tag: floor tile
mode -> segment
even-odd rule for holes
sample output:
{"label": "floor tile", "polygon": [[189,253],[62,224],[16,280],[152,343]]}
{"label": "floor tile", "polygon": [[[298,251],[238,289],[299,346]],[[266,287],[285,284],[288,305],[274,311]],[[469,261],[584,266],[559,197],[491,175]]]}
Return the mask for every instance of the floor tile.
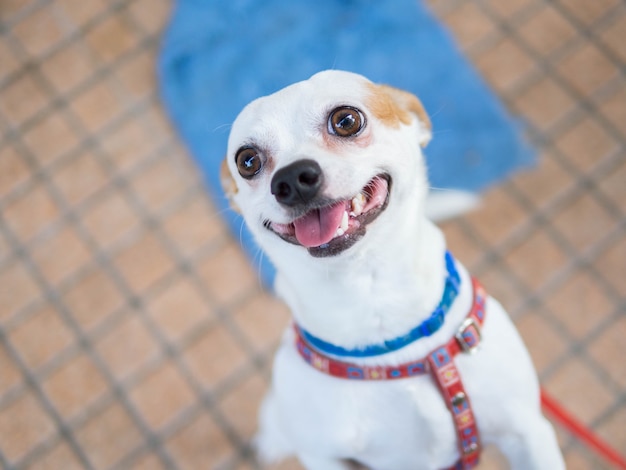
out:
{"label": "floor tile", "polygon": [[53,171],[53,181],[61,194],[64,198],[67,204],[74,206],[82,202],[102,189],[110,181],[107,172],[100,161],[93,153],[89,151],[78,155],[70,160],[64,162]]}
{"label": "floor tile", "polygon": [[120,172],[128,170],[144,160],[149,156],[153,154],[162,140],[151,136],[146,127],[147,113],[141,113],[133,119],[123,123],[123,125],[117,126],[105,135],[100,144],[107,156]]}
{"label": "floor tile", "polygon": [[589,452],[585,452],[584,449],[576,449],[569,451],[566,455],[565,462],[567,470],[588,470],[592,468],[595,470],[610,470],[610,467],[598,459],[593,457]]}
{"label": "floor tile", "polygon": [[560,405],[569,411],[577,419],[584,423],[588,424],[602,415],[609,407],[614,398],[602,383],[600,379],[592,372],[588,366],[579,359],[574,357],[568,361],[551,377],[545,383],[548,393],[558,398]]}
{"label": "floor tile", "polygon": [[516,188],[519,191],[538,208],[544,207],[553,202],[555,198],[561,196],[567,191],[571,190],[576,183],[575,179],[549,151],[548,153],[537,156],[537,167],[529,171],[521,172],[512,177]]}
{"label": "floor tile", "polygon": [[524,119],[534,126],[537,130],[545,132],[549,127],[554,125],[569,114],[576,105],[576,101],[570,94],[563,90],[553,78],[549,77],[542,77],[532,84],[515,98],[514,103],[514,107],[515,111],[523,115]]}
{"label": "floor tile", "polygon": [[106,7],[110,6],[110,2],[106,2],[106,0],[91,0],[88,4],[81,0],[55,0],[54,6],[66,19],[71,24],[76,28],[79,28],[83,26],[88,22],[92,22],[103,16],[106,16]]}
{"label": "floor tile", "polygon": [[159,460],[154,454],[146,454],[133,462],[132,467],[135,470],[162,470],[166,468]]}
{"label": "floor tile", "polygon": [[123,292],[116,285],[115,281],[108,272],[98,267],[90,270],[83,275],[80,280],[61,293],[61,299],[70,311],[72,316],[84,330],[88,331],[100,325],[114,312],[120,309],[129,300],[124,298]]}
{"label": "floor tile", "polygon": [[61,23],[56,19],[52,13],[52,4],[43,4],[41,7],[37,8],[18,22],[13,28],[12,33],[19,41],[27,53],[32,57],[37,57],[41,56],[48,51],[65,36],[65,31]]}
{"label": "floor tile", "polygon": [[247,359],[245,353],[232,336],[224,327],[217,326],[212,328],[198,340],[189,346],[183,354],[184,360],[197,380],[201,382],[204,387],[213,389],[219,387],[223,381],[231,376],[243,367]]}
{"label": "floor tile", "polygon": [[128,8],[135,22],[139,24],[144,32],[153,34],[158,33],[166,26],[173,5],[167,0],[138,0],[131,3]]}
{"label": "floor tile", "polygon": [[129,394],[133,403],[137,408],[148,425],[153,429],[162,428],[178,415],[194,403],[193,392],[173,363],[166,362],[134,387]]}
{"label": "floor tile", "polygon": [[58,205],[46,187],[41,184],[35,184],[27,191],[9,203],[3,210],[3,215],[8,225],[18,239],[23,242],[29,241],[44,228],[60,216],[60,210]]}
{"label": "floor tile", "polygon": [[115,403],[92,418],[83,426],[75,432],[78,443],[83,448],[91,463],[96,468],[101,469],[110,468],[130,452],[142,442],[142,437],[140,431],[133,423],[131,418],[121,405]]}
{"label": "floor tile", "polygon": [[487,2],[490,6],[500,17],[505,18],[509,18],[514,16],[535,3],[537,3],[532,0],[513,0],[505,2],[501,2],[497,0],[489,0]]}
{"label": "floor tile", "polygon": [[80,144],[80,136],[73,127],[66,117],[61,113],[55,112],[51,112],[27,129],[23,135],[23,141],[37,163],[39,167],[46,167],[51,164],[56,162],[59,158],[66,155]]}
{"label": "floor tile", "polygon": [[107,17],[96,25],[85,34],[85,41],[93,53],[96,60],[99,64],[109,64],[137,45],[138,39],[137,35],[129,26],[122,15]]}
{"label": "floor tile", "polygon": [[124,108],[118,96],[112,83],[105,79],[102,79],[88,88],[82,91],[69,103],[69,107],[79,120],[87,132],[93,133],[99,131],[106,125],[111,123],[115,117],[119,117]]}
{"label": "floor tile", "polygon": [[[0,80],[3,80],[9,76],[15,73],[20,67],[20,61],[16,57],[15,53],[7,42],[3,41],[0,44],[0,61],[3,65],[0,71]],[[2,8],[0,5],[0,12]]]}
{"label": "floor tile", "polygon": [[31,175],[31,171],[28,164],[16,149],[12,145],[7,145],[0,150],[0,197],[3,197],[22,185],[28,180]]}
{"label": "floor tile", "polygon": [[219,468],[233,452],[232,447],[220,429],[206,413],[202,413],[189,425],[172,438],[167,442],[167,447],[170,452],[183,468]]}
{"label": "floor tile", "polygon": [[619,0],[598,0],[593,2],[589,2],[584,0],[559,0],[559,3],[564,7],[565,11],[572,15],[575,19],[575,21],[585,24],[589,24],[596,21],[611,11],[612,8],[619,4]]}
{"label": "floor tile", "polygon": [[615,449],[626,449],[626,406],[622,404],[616,412],[612,413],[608,419],[599,426],[598,433],[608,443]]}
{"label": "floor tile", "polygon": [[220,401],[219,406],[223,413],[227,418],[230,425],[241,439],[247,442],[251,441],[255,434],[257,429],[257,416],[260,405],[268,387],[268,383],[255,373],[240,384],[222,400]]}
{"label": "floor tile", "polygon": [[500,92],[505,92],[520,84],[529,73],[533,71],[535,64],[528,54],[513,41],[509,39],[504,39],[477,58],[476,66],[489,83]]}
{"label": "floor tile", "polygon": [[108,391],[105,379],[92,360],[83,353],[71,359],[58,369],[43,382],[43,389],[59,414],[64,420],[69,420],[84,412]]}
{"label": "floor tile", "polygon": [[65,280],[80,268],[85,266],[90,259],[92,255],[88,248],[73,227],[67,226],[54,234],[50,237],[39,243],[33,249],[32,254],[33,260],[36,266],[48,283],[54,286]]}
{"label": "floor tile", "polygon": [[20,260],[14,260],[0,269],[0,322],[3,322],[12,317],[23,308],[37,300],[41,297],[41,292],[32,274]]}
{"label": "floor tile", "polygon": [[6,86],[0,90],[0,102],[2,105],[3,112],[11,125],[18,126],[31,119],[39,112],[46,108],[49,102],[49,97],[40,83],[36,80],[34,72],[27,70]]}
{"label": "floor tile", "polygon": [[161,331],[170,342],[176,343],[186,336],[194,332],[201,325],[215,318],[212,307],[206,302],[198,288],[188,277],[181,277],[158,293],[151,299],[146,308],[154,319]]}
{"label": "floor tile", "polygon": [[563,335],[550,323],[540,314],[529,312],[516,319],[516,326],[532,358],[534,364],[537,371],[545,370],[564,354],[567,352],[567,343]]}
{"label": "floor tile", "polygon": [[191,200],[181,205],[181,207],[165,219],[163,223],[164,229],[179,252],[186,257],[190,257],[200,249],[226,234],[226,227],[220,215],[204,194],[200,193]]}
{"label": "floor tile", "polygon": [[206,286],[208,291],[219,304],[225,306],[246,295],[257,290],[259,283],[247,261],[239,249],[231,242],[221,250],[213,256],[205,260],[198,266],[198,270]]}
{"label": "floor tile", "polygon": [[19,324],[8,333],[9,340],[26,365],[30,369],[36,369],[55,359],[57,355],[74,342],[74,336],[64,321],[60,313],[47,303],[35,313]]}
{"label": "floor tile", "polygon": [[560,76],[576,91],[584,96],[588,96],[610,80],[615,79],[618,75],[618,71],[616,65],[600,50],[595,46],[591,44],[585,44],[564,58],[557,66]]}
{"label": "floor tile", "polygon": [[[497,242],[507,238],[516,231],[522,223],[526,220],[527,216],[522,207],[508,192],[501,188],[494,188],[483,194],[481,206],[466,216],[466,218],[471,224],[473,229],[487,245],[492,246],[497,244]],[[492,203],[498,200],[498,204]]]}
{"label": "floor tile", "polygon": [[519,33],[526,43],[533,48],[535,52],[541,55],[548,56],[577,36],[575,27],[565,18],[561,15],[557,9],[549,5],[548,4],[521,26]]}
{"label": "floor tile", "polygon": [[27,392],[22,395],[12,402],[0,408],[0,440],[4,457],[11,462],[16,462],[26,455],[28,451],[51,435],[54,430],[54,424],[31,393]]}
{"label": "floor tile", "polygon": [[157,85],[157,77],[153,74],[156,67],[155,59],[151,51],[145,51],[134,55],[132,61],[126,61],[115,69],[115,76],[119,81],[125,92],[134,100],[144,99],[148,97],[150,93]]}
{"label": "floor tile", "polygon": [[[492,265],[482,272],[473,273],[483,285],[489,294],[500,302],[507,310],[511,316],[518,311],[524,299],[518,284],[508,276],[502,274],[506,268],[504,265]],[[517,274],[517,269],[515,269],[514,274]]]}
{"label": "floor tile", "polygon": [[626,152],[619,160],[615,169],[598,182],[598,186],[601,192],[609,196],[613,204],[621,210],[622,214],[626,213],[626,186],[623,181],[626,181]]}
{"label": "floor tile", "polygon": [[169,156],[166,158],[159,158],[153,161],[133,178],[132,183],[132,188],[137,196],[149,212],[157,213],[169,204],[179,196],[183,194],[193,181],[188,178],[188,174],[184,166],[179,164],[178,159]]}
{"label": "floor tile", "polygon": [[104,249],[109,248],[133,230],[137,230],[142,222],[140,216],[132,206],[129,200],[130,196],[117,190],[114,188],[110,188],[103,197],[99,198],[96,202],[83,212],[82,221],[83,225],[100,248]]}
{"label": "floor tile", "polygon": [[247,340],[254,346],[257,351],[264,352],[276,346],[290,322],[290,315],[288,309],[285,305],[266,293],[260,292],[258,294],[238,308],[233,313],[233,319],[246,336]]}
{"label": "floor tile", "polygon": [[4,347],[0,347],[0,370],[2,370],[2,374],[0,374],[0,401],[4,394],[21,382],[21,374],[13,360]]}
{"label": "floor tile", "polygon": [[153,233],[143,233],[135,242],[118,253],[115,257],[115,263],[121,274],[128,284],[131,289],[136,293],[140,293],[167,274],[174,266],[172,258],[168,254],[163,245]]}
{"label": "floor tile", "polygon": [[40,65],[40,69],[45,77],[57,92],[65,95],[92,78],[96,70],[97,63],[89,55],[89,51],[83,42],[71,42],[56,50],[42,61]]}
{"label": "floor tile", "polygon": [[599,34],[602,39],[604,44],[622,61],[626,61],[626,47],[622,38],[626,37],[626,12],[622,11],[622,14],[618,16],[610,26],[601,30]]}
{"label": "floor tile", "polygon": [[61,442],[29,464],[23,467],[28,470],[48,470],[58,468],[62,468],[65,470],[83,470],[84,466],[66,443]]}
{"label": "floor tile", "polygon": [[626,297],[626,265],[623,261],[626,259],[626,237],[621,237],[617,242],[609,246],[595,261],[595,265],[601,273],[604,278],[614,287],[622,298]]}
{"label": "floor tile", "polygon": [[96,350],[103,360],[109,371],[117,380],[122,381],[126,379],[149,361],[161,355],[156,341],[139,317],[139,313],[132,311],[124,312],[123,319],[95,343]]}
{"label": "floor tile", "polygon": [[464,227],[455,220],[451,220],[438,224],[445,236],[447,247],[462,264],[471,271],[473,267],[484,255],[484,251],[478,243],[472,237],[468,236]]}
{"label": "floor tile", "polygon": [[564,157],[573,163],[580,171],[590,171],[603,161],[613,152],[617,149],[617,143],[611,135],[601,127],[599,123],[592,119],[588,118],[581,121],[567,131],[556,143],[557,149],[561,151]]}
{"label": "floor tile", "polygon": [[465,3],[460,5],[449,13],[443,19],[447,26],[450,27],[458,41],[464,48],[469,49],[478,42],[484,39],[495,31],[494,23],[481,11],[480,7],[472,3]]}
{"label": "floor tile", "polygon": [[621,317],[607,327],[603,333],[590,344],[589,349],[590,354],[597,362],[620,387],[626,387],[626,365],[621,362],[617,362],[615,358],[623,358],[626,351],[626,346],[624,343],[623,338],[626,333],[626,318]]}
{"label": "floor tile", "polygon": [[615,229],[618,222],[613,215],[594,198],[591,194],[586,193],[573,200],[551,219],[554,226],[560,233],[578,252],[583,252],[598,243]]}
{"label": "floor tile", "polygon": [[621,133],[622,139],[626,134],[626,110],[623,104],[626,100],[626,84],[621,85],[615,92],[609,95],[599,106],[600,111],[603,117],[609,121],[609,125],[619,133]]}
{"label": "floor tile", "polygon": [[545,301],[546,306],[553,315],[567,328],[567,332],[580,341],[596,329],[612,315],[616,307],[604,294],[602,288],[595,279],[583,270],[578,270],[569,275],[563,284],[556,288]]}
{"label": "floor tile", "polygon": [[550,237],[545,231],[539,229],[532,232],[521,244],[510,251],[506,258],[507,264],[527,286],[534,290],[539,287],[554,276],[555,272],[563,267],[567,260],[566,256],[560,247]]}

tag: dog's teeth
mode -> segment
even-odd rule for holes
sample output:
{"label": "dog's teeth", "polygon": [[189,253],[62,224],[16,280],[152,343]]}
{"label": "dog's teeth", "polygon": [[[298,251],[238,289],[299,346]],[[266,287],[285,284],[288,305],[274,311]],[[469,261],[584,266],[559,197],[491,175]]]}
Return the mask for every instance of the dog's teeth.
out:
{"label": "dog's teeth", "polygon": [[347,211],[344,211],[340,225],[339,229],[343,232],[347,231],[347,230],[349,226],[349,216]]}
{"label": "dog's teeth", "polygon": [[347,211],[344,211],[340,224],[340,225],[337,230],[335,236],[339,237],[345,234],[349,227],[349,216]]}
{"label": "dog's teeth", "polygon": [[361,193],[358,193],[351,201],[351,210],[352,208],[351,214],[355,217],[361,214],[363,211],[364,205],[365,207],[366,200],[365,196]]}

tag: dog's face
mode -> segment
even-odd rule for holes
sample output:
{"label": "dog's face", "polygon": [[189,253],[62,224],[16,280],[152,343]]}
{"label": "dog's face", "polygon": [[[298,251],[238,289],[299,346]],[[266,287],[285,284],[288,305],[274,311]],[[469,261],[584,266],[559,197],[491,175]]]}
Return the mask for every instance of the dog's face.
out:
{"label": "dog's face", "polygon": [[356,244],[389,242],[394,231],[400,230],[409,210],[416,210],[426,194],[426,179],[421,149],[430,139],[430,123],[419,100],[409,93],[372,83],[360,75],[337,71],[327,71],[250,103],[236,119],[230,134],[227,155],[221,172],[225,191],[233,204],[242,214],[261,245],[273,258],[293,248],[316,257],[337,257],[349,252]]}

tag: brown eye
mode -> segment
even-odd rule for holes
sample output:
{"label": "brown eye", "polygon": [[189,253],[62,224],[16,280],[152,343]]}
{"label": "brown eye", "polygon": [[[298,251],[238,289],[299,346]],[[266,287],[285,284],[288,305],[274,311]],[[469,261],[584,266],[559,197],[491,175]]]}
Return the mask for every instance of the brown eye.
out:
{"label": "brown eye", "polygon": [[340,137],[349,137],[355,135],[361,131],[365,124],[365,120],[361,112],[356,108],[344,106],[337,108],[330,113],[328,121],[328,128],[329,132]]}
{"label": "brown eye", "polygon": [[238,170],[241,176],[246,179],[251,179],[260,172],[263,166],[263,158],[259,151],[253,147],[241,147],[237,153],[235,159]]}

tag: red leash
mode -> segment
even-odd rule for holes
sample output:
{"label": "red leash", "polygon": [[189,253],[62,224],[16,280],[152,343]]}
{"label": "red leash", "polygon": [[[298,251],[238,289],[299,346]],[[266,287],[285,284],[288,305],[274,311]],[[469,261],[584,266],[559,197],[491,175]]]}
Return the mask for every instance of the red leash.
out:
{"label": "red leash", "polygon": [[598,453],[608,461],[615,465],[619,469],[626,470],[626,458],[622,456],[614,449],[596,435],[562,408],[556,400],[551,397],[542,388],[541,393],[541,402],[545,411],[568,431]]}

